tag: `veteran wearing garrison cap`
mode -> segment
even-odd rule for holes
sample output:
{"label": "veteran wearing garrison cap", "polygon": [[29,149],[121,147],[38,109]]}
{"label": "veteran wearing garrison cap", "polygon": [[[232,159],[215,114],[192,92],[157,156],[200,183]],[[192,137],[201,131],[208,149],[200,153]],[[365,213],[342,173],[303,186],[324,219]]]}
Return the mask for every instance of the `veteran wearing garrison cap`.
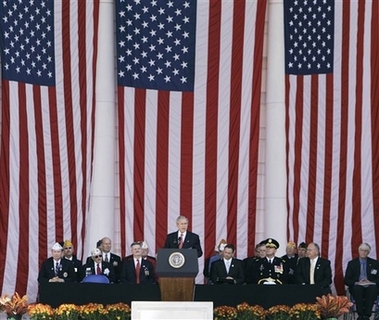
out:
{"label": "veteran wearing garrison cap", "polygon": [[279,243],[273,238],[269,238],[265,240],[266,250],[266,257],[259,260],[257,265],[258,269],[258,284],[283,284],[287,283],[288,279],[288,268],[284,259],[275,256],[276,252],[279,247]]}
{"label": "veteran wearing garrison cap", "polygon": [[51,252],[52,256],[43,262],[39,273],[38,280],[39,283],[56,282],[71,282],[75,281],[75,273],[74,268],[71,262],[63,258],[62,255],[63,248],[57,241],[52,247]]}
{"label": "veteran wearing garrison cap", "polygon": [[82,273],[82,261],[78,259],[74,253],[75,249],[73,244],[71,240],[65,240],[63,244],[63,258],[71,262],[74,268],[75,274],[75,280],[76,282],[80,282],[84,277]]}

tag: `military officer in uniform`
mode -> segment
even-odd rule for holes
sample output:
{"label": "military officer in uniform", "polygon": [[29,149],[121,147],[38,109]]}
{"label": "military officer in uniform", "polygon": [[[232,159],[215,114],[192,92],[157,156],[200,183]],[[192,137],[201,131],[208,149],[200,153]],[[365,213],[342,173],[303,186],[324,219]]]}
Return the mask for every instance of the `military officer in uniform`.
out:
{"label": "military officer in uniform", "polygon": [[279,247],[279,243],[273,238],[269,238],[265,240],[266,248],[266,257],[261,259],[257,265],[258,269],[258,284],[283,284],[287,283],[288,279],[288,268],[286,262],[283,258],[277,257],[275,255]]}

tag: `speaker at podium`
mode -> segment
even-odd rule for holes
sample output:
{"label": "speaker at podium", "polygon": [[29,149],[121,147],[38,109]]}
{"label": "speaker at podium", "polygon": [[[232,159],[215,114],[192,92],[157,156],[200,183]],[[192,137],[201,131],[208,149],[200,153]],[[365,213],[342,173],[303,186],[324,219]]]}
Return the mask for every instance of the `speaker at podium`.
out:
{"label": "speaker at podium", "polygon": [[198,264],[197,249],[158,249],[156,272],[159,278],[159,283],[162,301],[194,301],[195,279],[199,271]]}

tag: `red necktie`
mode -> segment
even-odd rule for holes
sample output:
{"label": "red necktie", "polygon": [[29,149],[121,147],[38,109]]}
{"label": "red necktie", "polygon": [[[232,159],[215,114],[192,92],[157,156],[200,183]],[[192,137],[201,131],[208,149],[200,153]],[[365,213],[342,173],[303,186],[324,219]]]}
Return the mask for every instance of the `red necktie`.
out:
{"label": "red necktie", "polygon": [[184,241],[184,235],[185,234],[181,233],[179,247],[179,249],[182,249]]}
{"label": "red necktie", "polygon": [[97,273],[96,271],[97,275],[101,275],[101,271],[99,263],[97,265]]}
{"label": "red necktie", "polygon": [[140,264],[139,259],[137,259],[136,268],[136,283],[139,284],[140,282]]}

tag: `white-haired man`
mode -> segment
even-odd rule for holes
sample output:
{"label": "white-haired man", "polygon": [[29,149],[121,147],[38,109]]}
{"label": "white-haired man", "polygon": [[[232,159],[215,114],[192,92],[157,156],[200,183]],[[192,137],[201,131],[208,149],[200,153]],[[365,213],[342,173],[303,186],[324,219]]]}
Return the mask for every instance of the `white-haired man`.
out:
{"label": "white-haired man", "polygon": [[378,295],[379,277],[379,262],[376,260],[369,257],[368,256],[371,250],[370,244],[363,243],[359,246],[358,251],[359,256],[348,263],[344,281],[353,297],[355,301],[359,320],[365,320],[370,318],[373,305]]}
{"label": "white-haired man", "polygon": [[115,274],[113,266],[110,262],[107,262],[103,261],[103,257],[102,252],[99,248],[96,248],[91,251],[91,261],[89,261],[84,265],[83,266],[82,274],[85,274],[85,276],[92,275],[102,275],[106,276],[111,284],[115,281]]}
{"label": "white-haired man", "polygon": [[39,283],[56,282],[71,282],[75,281],[76,277],[75,273],[74,268],[71,262],[65,259],[63,259],[62,254],[63,248],[57,241],[52,247],[51,252],[52,256],[43,262],[39,273],[38,280]]}

